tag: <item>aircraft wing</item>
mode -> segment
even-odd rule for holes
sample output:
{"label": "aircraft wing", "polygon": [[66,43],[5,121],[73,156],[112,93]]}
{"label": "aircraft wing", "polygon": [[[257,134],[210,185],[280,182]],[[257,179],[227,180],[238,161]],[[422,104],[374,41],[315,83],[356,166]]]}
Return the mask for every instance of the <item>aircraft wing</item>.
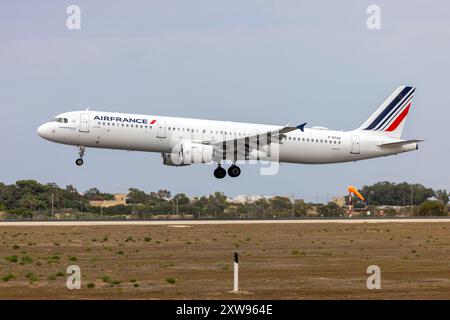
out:
{"label": "aircraft wing", "polygon": [[[307,123],[302,124],[297,126],[289,126],[289,124],[276,130],[261,132],[246,136],[221,140],[208,141],[204,141],[201,143],[212,145],[216,147],[216,148],[225,152],[229,149],[233,149],[235,145],[244,145],[247,152],[251,149],[257,148],[257,146],[261,147],[269,145],[274,141],[279,142],[288,133],[293,131],[298,130],[304,131],[304,128]],[[239,150],[240,152],[244,152],[244,150]]]}

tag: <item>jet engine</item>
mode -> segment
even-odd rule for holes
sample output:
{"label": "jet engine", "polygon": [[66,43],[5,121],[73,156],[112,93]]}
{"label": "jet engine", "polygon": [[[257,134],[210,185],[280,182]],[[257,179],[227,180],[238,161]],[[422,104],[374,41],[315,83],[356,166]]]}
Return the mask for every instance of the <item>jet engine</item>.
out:
{"label": "jet engine", "polygon": [[215,148],[211,146],[196,143],[186,142],[178,144],[173,148],[171,153],[162,153],[163,160],[163,164],[171,166],[181,166],[193,164],[198,163],[208,163],[212,161],[214,157]]}

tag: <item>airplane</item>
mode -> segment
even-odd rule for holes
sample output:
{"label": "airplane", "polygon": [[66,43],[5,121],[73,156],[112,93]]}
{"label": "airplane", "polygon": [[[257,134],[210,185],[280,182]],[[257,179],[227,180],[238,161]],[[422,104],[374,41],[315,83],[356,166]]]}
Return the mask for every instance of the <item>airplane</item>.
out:
{"label": "airplane", "polygon": [[[261,160],[305,164],[327,164],[362,160],[393,155],[418,149],[418,143],[424,140],[405,140],[400,137],[409,112],[415,88],[410,86],[399,86],[359,128],[349,131],[339,131],[321,127],[306,128],[306,122],[296,126],[284,126],[198,119],[95,111],[89,110],[68,112],[60,114],[37,129],[39,136],[47,140],[62,144],[77,146],[79,155],[75,165],[82,166],[86,148],[99,148],[162,153],[163,165],[174,166],[182,166],[200,163],[216,163],[217,167],[214,171],[214,176],[222,180],[227,174],[231,177],[238,177],[241,172],[238,163],[251,160]],[[228,170],[223,169],[222,164],[227,161],[232,163]]]}

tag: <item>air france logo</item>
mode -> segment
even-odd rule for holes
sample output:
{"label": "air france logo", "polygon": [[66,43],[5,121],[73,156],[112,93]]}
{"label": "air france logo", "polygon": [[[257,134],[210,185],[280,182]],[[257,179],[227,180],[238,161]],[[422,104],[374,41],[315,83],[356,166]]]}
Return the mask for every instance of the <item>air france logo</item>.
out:
{"label": "air france logo", "polygon": [[96,116],[95,115],[94,120],[103,121],[113,121],[117,122],[126,123],[148,124],[153,124],[157,121],[155,120],[148,121],[147,119],[135,118],[118,117],[114,116]]}

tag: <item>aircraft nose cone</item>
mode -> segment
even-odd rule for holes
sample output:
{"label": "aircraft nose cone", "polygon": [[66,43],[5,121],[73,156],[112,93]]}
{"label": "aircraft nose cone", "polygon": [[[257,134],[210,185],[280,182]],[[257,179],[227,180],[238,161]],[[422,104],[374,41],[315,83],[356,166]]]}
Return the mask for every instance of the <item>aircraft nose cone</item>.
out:
{"label": "aircraft nose cone", "polygon": [[42,124],[44,125],[39,126],[37,130],[38,135],[43,138],[47,138],[48,136],[48,128],[47,124]]}

